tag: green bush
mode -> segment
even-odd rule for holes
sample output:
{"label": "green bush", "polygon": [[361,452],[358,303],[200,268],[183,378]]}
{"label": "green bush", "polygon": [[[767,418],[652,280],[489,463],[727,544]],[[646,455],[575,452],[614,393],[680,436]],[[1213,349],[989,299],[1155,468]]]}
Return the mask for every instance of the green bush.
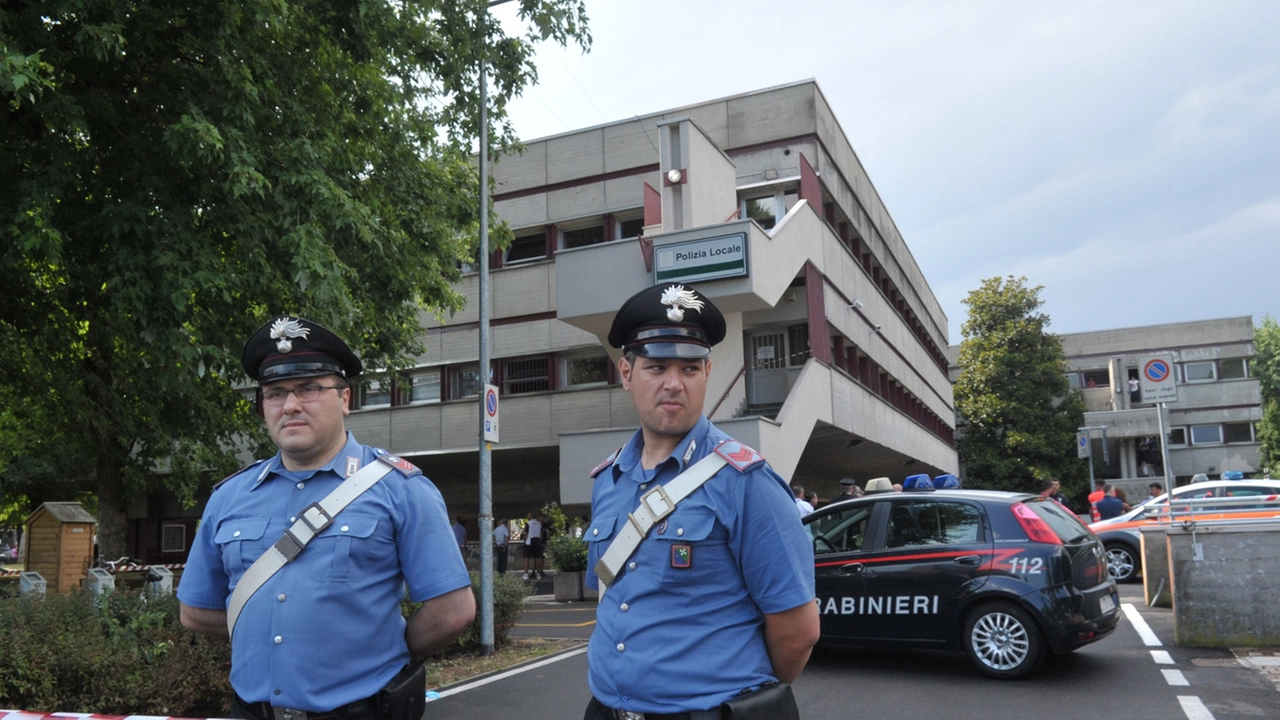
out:
{"label": "green bush", "polygon": [[[58,594],[0,597],[0,707],[41,712],[71,712],[113,715],[149,715],[196,718],[230,717],[230,646],[226,640],[199,635],[180,626],[177,598],[166,596],[147,602],[138,593],[120,589],[99,600],[84,590]],[[495,646],[505,645],[531,588],[515,577],[494,577]],[[467,630],[443,655],[473,652],[480,648],[480,613]],[[472,589],[479,605],[478,576],[472,575]],[[406,617],[417,605],[402,603]]]}
{"label": "green bush", "polygon": [[226,641],[197,635],[180,626],[177,600],[170,595],[146,603],[138,593],[114,592],[100,601],[86,592],[0,598],[0,707],[47,712],[57,711],[121,715],[133,714],[190,717],[227,717],[229,706],[229,646]]}
{"label": "green bush", "polygon": [[[494,575],[494,640],[495,648],[504,646],[508,640],[511,628],[515,626],[524,601],[531,593],[533,588],[514,576]],[[475,618],[462,635],[443,651],[437,653],[437,657],[447,657],[453,655],[478,652],[481,646],[481,608],[479,578],[478,573],[472,573],[470,577],[477,610]],[[404,602],[401,607],[406,618],[417,608],[419,604]]]}
{"label": "green bush", "polygon": [[569,532],[565,532],[554,536],[548,540],[546,549],[550,556],[550,561],[553,568],[563,572],[578,572],[587,570],[588,554],[588,547],[585,541]]}

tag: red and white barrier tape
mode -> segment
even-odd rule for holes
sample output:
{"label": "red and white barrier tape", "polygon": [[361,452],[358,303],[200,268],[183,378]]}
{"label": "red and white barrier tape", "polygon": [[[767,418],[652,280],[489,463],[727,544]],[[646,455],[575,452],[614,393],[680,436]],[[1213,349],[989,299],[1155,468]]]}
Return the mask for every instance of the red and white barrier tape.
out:
{"label": "red and white barrier tape", "polygon": [[87,712],[29,712],[22,710],[0,710],[0,720],[49,720],[58,717],[73,720],[178,720],[173,717],[167,717],[163,715],[92,715]]}
{"label": "red and white barrier tape", "polygon": [[[133,565],[117,567],[113,569],[109,567],[103,568],[113,573],[143,571],[152,568],[179,569],[185,568],[185,563],[171,563],[167,564]],[[21,574],[23,570],[0,570],[0,577],[5,576],[15,576]],[[4,716],[0,714],[0,720],[4,720]],[[10,712],[8,711],[0,711],[1,712]]]}

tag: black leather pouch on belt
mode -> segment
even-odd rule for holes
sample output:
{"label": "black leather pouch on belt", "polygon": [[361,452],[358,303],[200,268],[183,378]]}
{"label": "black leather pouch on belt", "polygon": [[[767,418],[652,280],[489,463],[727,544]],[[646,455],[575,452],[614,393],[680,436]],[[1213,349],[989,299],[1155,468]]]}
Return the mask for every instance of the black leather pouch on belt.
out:
{"label": "black leather pouch on belt", "polygon": [[426,674],[424,665],[420,662],[410,662],[382,689],[377,693],[376,698],[379,711],[392,720],[421,720],[425,711]]}
{"label": "black leather pouch on belt", "polygon": [[798,708],[790,684],[779,682],[765,685],[754,691],[741,694],[723,703],[720,708],[722,720],[799,720]]}

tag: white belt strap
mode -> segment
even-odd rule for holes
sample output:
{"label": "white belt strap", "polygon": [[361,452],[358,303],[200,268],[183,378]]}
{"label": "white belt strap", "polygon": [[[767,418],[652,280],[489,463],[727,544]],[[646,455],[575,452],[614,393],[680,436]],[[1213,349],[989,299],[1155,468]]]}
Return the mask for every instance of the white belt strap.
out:
{"label": "white belt strap", "polygon": [[651,528],[670,514],[679,502],[701,486],[727,463],[725,458],[714,452],[703,458],[665,485],[658,485],[642,496],[640,504],[634,512],[628,515],[629,521],[617,535],[595,567],[595,573],[602,584],[601,593],[610,585]]}
{"label": "white belt strap", "polygon": [[323,499],[306,507],[278,541],[254,562],[241,577],[231,595],[227,610],[228,634],[232,635],[240,613],[251,596],[273,575],[297,556],[307,544],[331,524],[335,516],[365,491],[377,483],[393,469],[394,456],[387,455],[376,458],[385,462],[372,462],[348,478]]}

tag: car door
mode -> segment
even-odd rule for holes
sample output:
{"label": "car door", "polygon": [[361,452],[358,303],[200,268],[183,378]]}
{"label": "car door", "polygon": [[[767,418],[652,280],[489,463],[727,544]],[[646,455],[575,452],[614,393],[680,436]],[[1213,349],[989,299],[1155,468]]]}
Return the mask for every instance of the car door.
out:
{"label": "car door", "polygon": [[993,545],[980,504],[962,499],[928,495],[921,497],[895,497],[887,503],[883,545],[869,550],[861,560],[864,597],[858,603],[859,618],[881,639],[888,642],[916,645],[942,645],[954,636],[959,622],[959,600],[986,581]]}
{"label": "car door", "polygon": [[841,503],[828,511],[811,516],[806,526],[814,542],[816,591],[820,618],[822,639],[830,641],[851,641],[863,638],[866,634],[856,614],[857,604],[863,593],[863,565],[861,559],[869,543],[876,503],[871,501]]}

